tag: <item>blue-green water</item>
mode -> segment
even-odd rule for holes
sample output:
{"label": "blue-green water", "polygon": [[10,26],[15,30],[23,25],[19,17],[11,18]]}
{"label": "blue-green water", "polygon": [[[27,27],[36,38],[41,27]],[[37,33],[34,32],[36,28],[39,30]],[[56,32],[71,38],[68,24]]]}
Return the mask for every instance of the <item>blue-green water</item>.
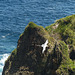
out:
{"label": "blue-green water", "polygon": [[26,25],[31,21],[32,21],[37,24],[39,25],[43,25],[41,26],[45,27],[53,23],[54,23],[54,21],[63,17],[70,15],[75,14],[75,0],[0,0],[0,75],[3,75],[1,74],[3,69],[4,63],[4,62],[7,58],[9,54],[10,54],[12,50],[16,48],[17,44],[17,39],[18,41],[19,36],[24,30]]}

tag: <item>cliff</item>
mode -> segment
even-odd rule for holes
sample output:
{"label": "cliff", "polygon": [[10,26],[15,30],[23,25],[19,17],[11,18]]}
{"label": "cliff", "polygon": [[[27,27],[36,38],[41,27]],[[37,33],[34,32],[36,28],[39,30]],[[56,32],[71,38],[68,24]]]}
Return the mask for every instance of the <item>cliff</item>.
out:
{"label": "cliff", "polygon": [[64,18],[58,20],[53,24],[44,28],[41,26],[39,26],[32,22],[29,23],[25,29],[25,31],[21,34],[19,39],[18,42],[17,48],[14,50],[13,51],[6,61],[5,64],[2,75],[75,75],[75,15],[71,15],[73,16],[68,16]]}

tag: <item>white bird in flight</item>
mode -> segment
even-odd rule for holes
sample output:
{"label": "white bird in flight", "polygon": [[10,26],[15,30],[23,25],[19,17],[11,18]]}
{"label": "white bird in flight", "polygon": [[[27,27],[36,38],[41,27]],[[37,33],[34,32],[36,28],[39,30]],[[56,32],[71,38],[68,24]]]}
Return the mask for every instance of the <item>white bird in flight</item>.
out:
{"label": "white bird in flight", "polygon": [[47,39],[45,43],[40,46],[43,47],[42,53],[44,53],[44,50],[45,52],[47,45],[48,47],[47,43],[48,45],[48,41]]}

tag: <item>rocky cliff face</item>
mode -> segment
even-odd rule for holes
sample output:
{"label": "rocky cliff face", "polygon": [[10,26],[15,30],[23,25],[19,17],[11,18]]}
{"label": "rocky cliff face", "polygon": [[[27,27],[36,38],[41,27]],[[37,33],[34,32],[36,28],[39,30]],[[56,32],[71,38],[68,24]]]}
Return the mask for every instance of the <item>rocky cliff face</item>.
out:
{"label": "rocky cliff face", "polygon": [[[73,16],[69,16],[56,21],[55,23],[45,28],[42,27],[37,25],[32,22],[29,23],[25,29],[25,31],[21,34],[19,39],[18,42],[17,48],[13,51],[6,61],[5,64],[2,75],[75,75],[75,45],[75,15],[71,15]],[[48,43],[47,41],[48,39]]]}

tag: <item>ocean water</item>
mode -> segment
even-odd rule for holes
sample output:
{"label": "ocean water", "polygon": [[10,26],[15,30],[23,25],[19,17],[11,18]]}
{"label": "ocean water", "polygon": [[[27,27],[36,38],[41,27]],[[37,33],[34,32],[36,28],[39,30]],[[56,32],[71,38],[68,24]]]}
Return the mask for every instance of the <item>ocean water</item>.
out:
{"label": "ocean water", "polygon": [[45,27],[53,23],[54,23],[55,20],[62,18],[69,15],[75,14],[75,0],[0,0],[0,75],[2,75],[2,72],[4,64],[5,61],[12,51],[13,50],[17,47],[17,42],[20,35],[24,30],[26,25],[31,21],[32,21],[37,24],[39,25],[43,25],[41,26]]}

